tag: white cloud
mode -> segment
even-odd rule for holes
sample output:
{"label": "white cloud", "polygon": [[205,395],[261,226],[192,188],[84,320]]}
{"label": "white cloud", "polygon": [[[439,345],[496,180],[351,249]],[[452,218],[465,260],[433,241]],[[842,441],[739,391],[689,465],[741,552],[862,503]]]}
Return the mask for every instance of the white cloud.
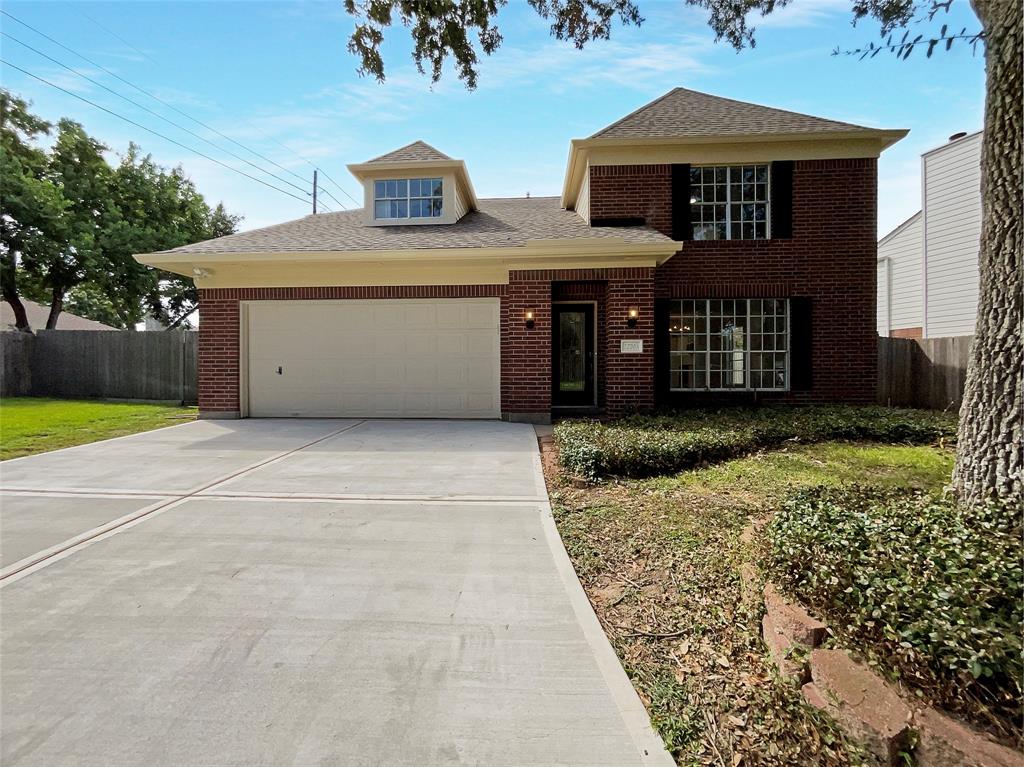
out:
{"label": "white cloud", "polygon": [[768,15],[751,18],[750,22],[758,28],[774,28],[778,29],[811,27],[833,23],[837,14],[842,14],[850,18],[850,0],[794,0],[787,5],[776,9]]}

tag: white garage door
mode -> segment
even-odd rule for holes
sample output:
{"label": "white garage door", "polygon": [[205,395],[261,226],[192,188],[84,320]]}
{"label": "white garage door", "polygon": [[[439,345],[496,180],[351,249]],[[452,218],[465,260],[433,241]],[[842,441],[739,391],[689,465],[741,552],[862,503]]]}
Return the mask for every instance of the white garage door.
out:
{"label": "white garage door", "polygon": [[255,301],[245,303],[248,411],[250,416],[495,418],[500,416],[500,319],[499,298],[479,299],[341,300],[315,301]]}

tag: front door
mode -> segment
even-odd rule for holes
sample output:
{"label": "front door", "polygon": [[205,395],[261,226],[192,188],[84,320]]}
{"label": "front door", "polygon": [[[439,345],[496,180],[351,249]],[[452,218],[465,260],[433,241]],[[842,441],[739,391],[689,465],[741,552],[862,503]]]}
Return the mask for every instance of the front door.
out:
{"label": "front door", "polygon": [[552,321],[552,374],[553,380],[552,403],[553,407],[566,406],[592,406],[596,405],[595,392],[595,308],[593,304],[565,304],[553,304]]}

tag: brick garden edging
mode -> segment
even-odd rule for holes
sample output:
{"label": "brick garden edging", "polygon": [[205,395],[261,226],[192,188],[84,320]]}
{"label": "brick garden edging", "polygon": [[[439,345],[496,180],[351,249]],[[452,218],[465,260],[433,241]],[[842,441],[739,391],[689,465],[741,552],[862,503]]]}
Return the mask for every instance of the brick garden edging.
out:
{"label": "brick garden edging", "polygon": [[[912,753],[918,767],[1024,767],[1024,755],[999,744],[935,709],[906,701],[892,686],[867,666],[852,659],[847,651],[820,648],[827,631],[827,625],[781,594],[773,583],[767,581],[761,591],[765,612],[762,622],[762,638],[780,676],[800,685],[805,701],[830,714],[847,734],[861,743],[881,765],[903,765],[901,753]],[[757,580],[753,567],[745,563],[740,572],[745,598],[753,602]],[[755,529],[751,524],[743,534],[744,542],[753,542]]]}

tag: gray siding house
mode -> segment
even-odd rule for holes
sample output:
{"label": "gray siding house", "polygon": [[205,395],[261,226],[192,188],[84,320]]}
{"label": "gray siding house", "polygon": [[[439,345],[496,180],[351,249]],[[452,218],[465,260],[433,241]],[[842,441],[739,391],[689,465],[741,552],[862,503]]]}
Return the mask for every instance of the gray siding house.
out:
{"label": "gray siding house", "polygon": [[974,331],[978,293],[978,254],[981,224],[980,166],[982,135],[980,131],[969,135],[957,134],[947,143],[922,155],[922,209],[879,241],[878,252],[878,292],[877,327],[879,335],[918,338],[971,335]]}

